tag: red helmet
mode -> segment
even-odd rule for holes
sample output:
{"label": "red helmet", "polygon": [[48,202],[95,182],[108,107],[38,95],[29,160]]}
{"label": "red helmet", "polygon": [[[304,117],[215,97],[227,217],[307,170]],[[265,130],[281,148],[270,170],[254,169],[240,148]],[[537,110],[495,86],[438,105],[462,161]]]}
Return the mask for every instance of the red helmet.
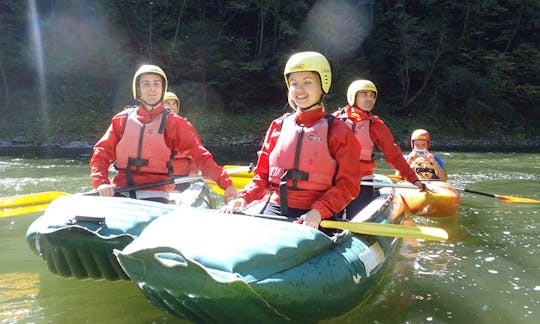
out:
{"label": "red helmet", "polygon": [[428,131],[424,129],[417,129],[412,133],[411,138],[411,148],[414,148],[414,141],[417,140],[426,140],[428,143],[428,147],[429,149],[431,139],[430,135]]}

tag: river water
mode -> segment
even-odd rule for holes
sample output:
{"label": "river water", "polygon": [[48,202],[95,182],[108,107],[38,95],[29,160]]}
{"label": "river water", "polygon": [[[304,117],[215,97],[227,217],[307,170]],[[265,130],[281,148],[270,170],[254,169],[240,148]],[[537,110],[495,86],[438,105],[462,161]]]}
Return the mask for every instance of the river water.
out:
{"label": "river water", "polygon": [[[443,227],[451,233],[453,240],[445,242],[431,242],[408,239],[401,240],[392,257],[379,284],[367,300],[353,311],[339,318],[322,321],[329,323],[539,323],[540,316],[540,204],[507,203],[494,198],[462,193],[459,215],[442,220],[431,220],[414,216],[415,221],[424,225]],[[135,285],[128,281],[119,282],[66,279],[51,274],[42,260],[31,252],[25,241],[25,231],[39,213],[0,218],[0,323],[186,323],[150,305]],[[540,200],[540,155],[523,153],[487,153],[441,152],[449,173],[449,181],[458,187],[503,195],[512,195]],[[68,158],[36,158],[29,154],[22,158],[9,156],[0,157],[0,197],[48,191],[82,192],[90,190],[88,174],[88,154],[73,154]],[[225,164],[247,164],[253,161],[254,153],[224,155],[221,151],[218,162]],[[380,157],[378,173],[390,173],[389,169]]]}

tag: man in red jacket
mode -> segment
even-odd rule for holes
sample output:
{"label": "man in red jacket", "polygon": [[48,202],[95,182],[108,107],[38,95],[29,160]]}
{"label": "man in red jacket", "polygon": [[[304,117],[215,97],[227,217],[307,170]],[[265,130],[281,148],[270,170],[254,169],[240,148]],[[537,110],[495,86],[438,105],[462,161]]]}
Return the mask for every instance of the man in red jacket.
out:
{"label": "man in red jacket", "polygon": [[[127,108],[113,117],[110,125],[103,137],[94,145],[94,152],[90,162],[91,170],[91,183],[101,196],[115,196],[115,188],[159,182],[170,179],[172,174],[171,165],[172,158],[176,152],[181,152],[189,155],[201,171],[204,177],[214,180],[225,192],[225,200],[235,197],[236,191],[227,173],[215,162],[211,153],[199,143],[197,131],[186,120],[164,108],[163,99],[168,85],[166,75],[162,69],[154,65],[143,65],[136,72],[133,78],[132,87],[134,99],[139,102],[138,106]],[[171,184],[130,193],[130,197],[164,202],[168,202],[168,193],[174,189],[175,185]],[[118,174],[110,181],[108,175],[109,166],[114,161]]]}
{"label": "man in red jacket", "polygon": [[[372,181],[374,172],[376,165],[373,159],[373,150],[375,143],[380,148],[385,157],[386,162],[393,168],[399,171],[401,176],[422,190],[425,188],[407,162],[403,156],[401,148],[395,143],[393,134],[382,119],[372,113],[377,97],[378,91],[374,83],[368,80],[356,80],[349,85],[347,93],[347,97],[348,105],[335,112],[334,116],[347,122],[361,146],[360,161],[364,168],[369,170],[368,174],[361,179],[367,181]],[[368,203],[370,202],[376,192],[373,190],[373,186],[361,186],[360,191],[360,195],[349,204],[346,209],[347,217],[354,215]]]}

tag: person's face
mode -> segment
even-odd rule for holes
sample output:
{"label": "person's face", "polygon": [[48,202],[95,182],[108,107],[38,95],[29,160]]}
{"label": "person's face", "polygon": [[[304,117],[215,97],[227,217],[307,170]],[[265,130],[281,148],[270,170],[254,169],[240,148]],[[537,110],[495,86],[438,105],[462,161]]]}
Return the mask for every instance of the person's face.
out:
{"label": "person's face", "polygon": [[[289,84],[289,93],[288,91],[289,100],[295,103],[300,108],[306,108],[318,102],[323,94],[319,77],[317,73],[309,71],[305,72],[294,72],[290,74],[288,78]],[[317,109],[316,105],[308,110]]]}
{"label": "person's face", "polygon": [[357,92],[355,100],[355,106],[356,106],[362,110],[367,111],[371,111],[373,108],[376,100],[376,96],[375,92],[367,90],[361,90]]}
{"label": "person's face", "polygon": [[143,74],[139,79],[139,87],[140,99],[145,103],[150,105],[154,105],[158,103],[161,99],[163,91],[163,87],[162,78],[156,74],[149,73],[147,74]]}
{"label": "person's face", "polygon": [[164,100],[164,105],[165,107],[170,109],[173,112],[177,114],[179,114],[179,110],[178,108],[177,101],[174,99],[166,99],[168,100]]}
{"label": "person's face", "polygon": [[420,139],[418,140],[414,140],[413,145],[414,143],[414,149],[418,150],[422,150],[427,151],[428,149],[428,142],[429,141]]}

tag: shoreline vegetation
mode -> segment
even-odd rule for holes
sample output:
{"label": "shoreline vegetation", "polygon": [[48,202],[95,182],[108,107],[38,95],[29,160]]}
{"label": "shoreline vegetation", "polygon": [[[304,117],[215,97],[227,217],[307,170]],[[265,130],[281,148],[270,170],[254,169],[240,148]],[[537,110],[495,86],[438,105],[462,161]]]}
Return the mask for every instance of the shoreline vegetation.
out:
{"label": "shoreline vegetation", "polygon": [[[191,121],[208,148],[258,146],[272,120],[288,111],[283,71],[287,59],[295,52],[311,50],[321,52],[329,59],[332,72],[332,86],[325,100],[325,106],[330,113],[346,104],[346,91],[352,80],[369,79],[375,83],[379,92],[374,112],[386,122],[403,150],[409,150],[410,133],[421,127],[431,132],[434,150],[540,150],[540,89],[538,82],[540,54],[538,50],[537,22],[540,18],[537,2],[496,0],[488,2],[452,1],[443,2],[359,1],[184,1],[180,11],[176,10],[179,1],[111,1],[97,0],[70,6],[64,1],[39,1],[35,17],[42,47],[25,37],[34,35],[24,1],[0,1],[0,29],[7,32],[0,53],[0,149],[7,146],[54,147],[91,146],[102,136],[114,115],[123,107],[134,104],[131,85],[134,71],[144,62],[161,66],[167,74],[168,89],[180,97],[180,113]],[[316,26],[326,26],[315,34]]]}
{"label": "shoreline vegetation", "polygon": [[[374,112],[383,118],[393,132],[396,142],[405,153],[410,149],[410,135],[415,128],[426,128],[432,135],[432,149],[436,151],[527,152],[540,152],[540,135],[529,132],[507,134],[503,131],[487,130],[472,130],[465,127],[460,127],[449,121],[442,123],[431,120],[423,120],[419,118],[391,116],[391,114]],[[268,110],[250,114],[206,114],[199,112],[192,113],[188,112],[184,116],[194,125],[203,141],[204,145],[211,151],[215,150],[220,151],[227,150],[256,153],[260,148],[267,128],[271,121],[284,113],[285,109],[281,111],[272,111]],[[11,151],[20,152],[35,148],[37,156],[48,155],[54,155],[57,151],[64,155],[70,151],[82,152],[86,151],[91,153],[92,148],[108,127],[104,124],[103,129],[91,132],[72,133],[70,137],[53,132],[47,136],[37,136],[29,133],[12,137],[0,136],[0,155],[12,155]]]}

